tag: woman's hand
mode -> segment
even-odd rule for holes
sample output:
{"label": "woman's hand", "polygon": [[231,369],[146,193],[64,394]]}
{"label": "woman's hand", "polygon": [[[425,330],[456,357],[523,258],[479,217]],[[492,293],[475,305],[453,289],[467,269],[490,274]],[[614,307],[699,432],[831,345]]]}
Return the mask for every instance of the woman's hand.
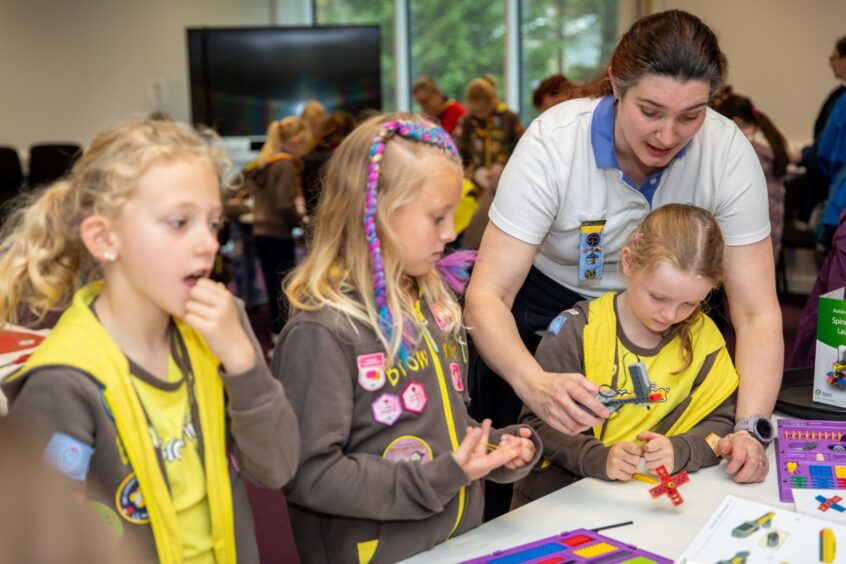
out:
{"label": "woman's hand", "polygon": [[220,361],[228,374],[239,374],[245,372],[254,366],[256,361],[256,353],[239,320],[234,298],[223,284],[202,278],[191,289],[185,307],[186,313],[183,319],[188,325],[203,335],[211,350]]}
{"label": "woman's hand", "polygon": [[666,436],[653,432],[645,431],[640,433],[636,437],[637,439],[645,442],[642,446],[644,459],[648,470],[654,473],[659,466],[664,466],[668,473],[672,473],[674,469],[674,450],[671,441]]}
{"label": "woman's hand", "polygon": [[729,461],[725,471],[732,476],[736,483],[754,483],[764,481],[768,472],[768,459],[763,445],[745,431],[740,431],[725,436],[719,441],[718,446],[721,455]]}
{"label": "woman's hand", "polygon": [[528,387],[523,389],[523,393],[518,394],[533,412],[556,429],[570,435],[575,435],[589,428],[602,425],[609,413],[605,406],[594,398],[599,388],[579,373],[552,373],[542,372],[539,376],[532,378],[526,375]]}

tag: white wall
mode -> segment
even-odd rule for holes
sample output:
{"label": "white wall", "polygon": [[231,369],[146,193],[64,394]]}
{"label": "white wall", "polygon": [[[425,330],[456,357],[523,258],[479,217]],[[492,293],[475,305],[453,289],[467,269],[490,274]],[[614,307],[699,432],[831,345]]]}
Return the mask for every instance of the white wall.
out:
{"label": "white wall", "polygon": [[[37,141],[66,140],[87,144],[95,132],[129,118],[143,116],[153,109],[163,109],[181,121],[190,119],[185,38],[185,27],[208,25],[243,25],[302,24],[308,21],[310,0],[0,0],[0,144],[12,144],[23,150]],[[621,0],[621,16],[678,7],[696,13],[717,30],[731,64],[731,80],[737,91],[749,95],[796,144],[811,137],[812,124],[824,96],[836,85],[826,62],[835,38],[846,33],[846,0]]]}
{"label": "white wall", "polygon": [[729,82],[737,93],[750,97],[758,108],[769,116],[793,144],[800,145],[812,138],[814,120],[824,99],[837,84],[829,67],[828,58],[836,39],[846,34],[846,0],[653,0],[650,4],[653,12],[674,8],[686,10],[699,16],[717,32],[721,45],[729,60],[730,70]]}
{"label": "white wall", "polygon": [[300,20],[301,1],[282,2],[269,0],[0,0],[0,144],[12,144],[24,151],[33,141],[66,140],[86,144],[97,131],[133,117],[141,117],[156,109],[164,110],[179,120],[190,120],[185,28],[206,25],[231,26],[270,25],[273,19],[282,24]]}

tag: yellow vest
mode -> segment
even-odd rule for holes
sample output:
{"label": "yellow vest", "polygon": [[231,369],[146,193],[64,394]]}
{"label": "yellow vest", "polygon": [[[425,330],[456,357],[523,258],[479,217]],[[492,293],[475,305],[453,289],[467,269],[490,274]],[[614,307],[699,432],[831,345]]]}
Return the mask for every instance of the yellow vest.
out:
{"label": "yellow vest", "polygon": [[[693,357],[690,366],[678,374],[672,374],[682,368],[683,358],[680,338],[673,338],[654,356],[637,355],[625,348],[617,335],[617,321],[614,309],[614,293],[608,293],[589,303],[588,322],[585,326],[583,335],[585,376],[597,385],[611,386],[614,373],[619,370],[617,388],[625,381],[628,385],[627,392],[632,392],[627,370],[628,365],[638,361],[644,362],[651,381],[658,388],[667,392],[667,401],[647,406],[626,405],[606,422],[604,436],[601,426],[593,428],[594,434],[607,446],[623,441],[635,441],[636,435],[642,431],[657,429],[662,421],[690,395],[691,401],[687,408],[665,434],[671,436],[687,432],[731,396],[738,384],[738,376],[730,359],[723,338],[711,320],[704,315],[691,326],[691,338]],[[694,380],[711,352],[717,354],[709,374],[691,395]]]}
{"label": "yellow vest", "polygon": [[[20,378],[35,368],[50,365],[68,366],[88,373],[104,386],[103,394],[111,409],[117,430],[132,468],[138,480],[148,512],[160,562],[164,564],[182,563],[181,541],[176,512],[153,445],[143,407],[131,383],[128,360],[91,311],[90,305],[102,289],[102,280],[81,288],[74,296],[71,307],[64,313],[51,333],[20,371],[9,377],[10,381]],[[194,391],[201,429],[204,439],[204,460],[214,553],[218,563],[235,563],[236,559],[232,497],[226,454],[225,406],[222,383],[217,373],[219,361],[210,351],[203,337],[179,320],[174,320],[184,342],[195,377]]]}

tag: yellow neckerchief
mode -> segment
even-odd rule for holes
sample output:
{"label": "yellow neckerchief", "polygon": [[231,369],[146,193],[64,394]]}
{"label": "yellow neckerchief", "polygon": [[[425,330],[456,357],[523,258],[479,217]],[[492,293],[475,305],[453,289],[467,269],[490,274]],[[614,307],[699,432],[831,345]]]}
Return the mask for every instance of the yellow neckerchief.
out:
{"label": "yellow neckerchief", "polygon": [[687,432],[706,417],[733,393],[738,383],[738,377],[732,365],[730,371],[711,372],[691,395],[692,385],[709,354],[727,355],[722,337],[714,324],[703,314],[690,330],[693,356],[690,366],[680,373],[674,374],[682,365],[681,341],[678,337],[672,339],[653,356],[635,355],[620,342],[617,333],[617,320],[614,308],[614,293],[610,292],[590,302],[588,320],[584,328],[584,359],[585,377],[598,385],[611,386],[616,371],[617,388],[625,381],[628,393],[633,392],[627,370],[628,365],[639,360],[644,362],[651,380],[659,388],[670,388],[667,401],[647,406],[626,405],[603,426],[593,427],[594,435],[608,446],[620,441],[634,441],[638,432],[657,429],[662,420],[690,395],[692,399],[685,411],[665,434],[671,436]]}
{"label": "yellow neckerchief", "polygon": [[[102,289],[102,281],[97,281],[78,290],[69,309],[64,313],[51,333],[20,371],[9,377],[10,381],[21,378],[37,367],[56,365],[72,367],[85,372],[104,386],[103,394],[111,409],[117,430],[139,483],[149,514],[160,563],[166,564],[182,562],[181,543],[176,514],[151,438],[144,409],[131,383],[128,360],[91,311],[90,305]],[[212,527],[212,539],[216,560],[221,563],[236,562],[236,557],[231,487],[226,456],[225,411],[222,382],[217,373],[219,361],[210,351],[203,337],[179,320],[174,320],[187,350],[194,377],[194,391],[203,439],[208,501]]]}

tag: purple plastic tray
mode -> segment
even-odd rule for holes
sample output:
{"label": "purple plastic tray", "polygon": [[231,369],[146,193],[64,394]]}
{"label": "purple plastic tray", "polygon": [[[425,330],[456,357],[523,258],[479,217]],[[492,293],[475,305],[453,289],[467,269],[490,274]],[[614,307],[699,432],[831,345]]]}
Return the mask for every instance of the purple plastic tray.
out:
{"label": "purple plastic tray", "polygon": [[568,564],[584,563],[597,564],[673,564],[671,560],[604,536],[586,529],[578,529],[505,550],[494,552],[488,555],[466,561],[462,564]]}
{"label": "purple plastic tray", "polygon": [[793,502],[792,489],[846,489],[846,421],[833,421],[779,420],[776,444],[776,460],[779,483],[779,499],[784,502]]}

